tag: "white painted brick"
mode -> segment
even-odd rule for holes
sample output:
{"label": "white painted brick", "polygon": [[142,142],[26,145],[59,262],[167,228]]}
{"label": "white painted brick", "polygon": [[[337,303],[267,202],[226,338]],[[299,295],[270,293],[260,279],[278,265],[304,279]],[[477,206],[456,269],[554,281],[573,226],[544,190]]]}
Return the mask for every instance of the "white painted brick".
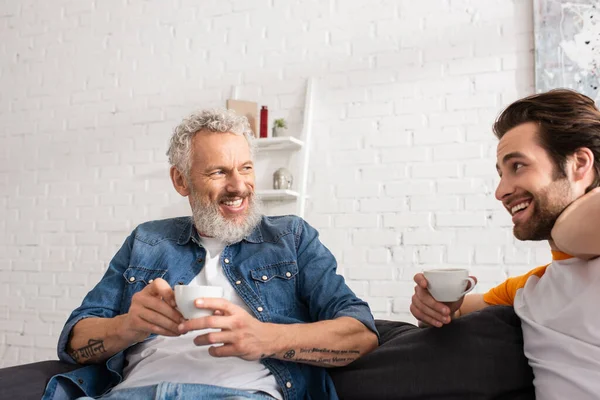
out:
{"label": "white painted brick", "polygon": [[409,245],[448,245],[452,240],[455,236],[453,232],[447,232],[428,230],[414,230],[416,231],[405,232],[403,236],[403,243]]}
{"label": "white painted brick", "polygon": [[368,213],[375,212],[398,212],[406,209],[406,205],[404,199],[398,198],[394,199],[359,199],[359,206],[358,210],[362,212]]}
{"label": "white painted brick", "polygon": [[334,151],[331,156],[334,164],[338,165],[342,165],[371,164],[375,162],[378,153],[374,150],[370,150],[364,149],[363,150],[349,151]]}
{"label": "white painted brick", "polygon": [[363,198],[378,197],[380,190],[380,185],[376,183],[353,183],[355,184],[341,185],[337,185],[335,192],[338,198],[344,199],[345,198]]}
{"label": "white painted brick", "polygon": [[471,247],[461,246],[449,246],[447,250],[447,261],[452,264],[463,265],[471,265],[473,257],[473,250]]}
{"label": "white painted brick", "polygon": [[343,250],[341,261],[345,263],[352,264],[365,264],[367,259],[367,246],[352,246],[354,247],[347,248]]}
{"label": "white painted brick", "polygon": [[519,249],[512,246],[506,246],[503,250],[504,255],[503,258],[503,264],[512,265],[516,265],[531,264],[531,249],[526,248],[522,249]]}
{"label": "white painted brick", "polygon": [[464,93],[470,92],[473,85],[472,84],[470,79],[466,77],[449,77],[445,78],[437,79],[421,82],[421,92],[426,96],[436,96],[449,94]]}
{"label": "white painted brick", "polygon": [[440,264],[443,260],[445,252],[445,248],[442,246],[429,246],[418,249],[418,262],[421,264]]}
{"label": "white painted brick", "polygon": [[462,179],[457,179],[437,180],[437,192],[443,194],[479,194],[483,192],[490,191],[486,184],[484,180],[471,178],[467,179]]}
{"label": "white painted brick", "polygon": [[[374,248],[368,250],[368,256],[367,258],[369,263],[382,264],[388,264],[391,259],[391,253],[389,248]],[[393,270],[392,271],[393,274]]]}
{"label": "white painted brick", "polygon": [[393,246],[399,243],[400,239],[400,235],[396,231],[388,229],[358,229],[352,233],[352,241],[355,245],[364,246]]}
{"label": "white painted brick", "polygon": [[465,196],[465,208],[469,210],[478,211],[497,210],[502,207],[500,202],[495,198],[493,194],[488,195],[469,195]]}
{"label": "white painted brick", "polygon": [[399,83],[395,83],[383,85],[375,85],[370,88],[370,94],[371,100],[379,102],[394,101],[400,101],[403,99],[409,100],[415,98],[419,92],[417,83],[412,82],[403,82]]}
{"label": "white painted brick", "polygon": [[370,166],[362,166],[360,169],[361,180],[367,182],[380,182],[395,181],[403,179],[407,177],[407,166],[404,164],[388,164],[385,166],[378,165]]}
{"label": "white painted brick", "polygon": [[429,212],[423,212],[419,213],[413,212],[404,212],[406,213],[392,214],[384,214],[383,219],[383,226],[387,228],[414,227],[431,227],[431,221],[430,223],[431,215]]}
{"label": "white painted brick", "polygon": [[457,178],[460,174],[460,166],[458,163],[442,162],[430,162],[432,163],[420,164],[415,164],[411,166],[411,176],[415,178]]}
{"label": "white painted brick", "polygon": [[393,111],[393,107],[392,103],[362,103],[364,104],[351,105],[348,109],[348,114],[349,118],[362,118],[369,117],[386,116],[391,115]]}
{"label": "white painted brick", "polygon": [[351,213],[357,211],[358,207],[358,202],[355,200],[343,200],[325,199],[318,202],[314,203],[315,212],[322,213]]}
{"label": "white painted brick", "polygon": [[392,117],[385,117],[380,120],[380,129],[383,131],[399,131],[409,129],[415,129],[424,127],[426,124],[426,120],[424,116],[419,114],[415,115],[403,115]]}
{"label": "white painted brick", "polygon": [[492,229],[470,228],[471,229],[457,231],[457,243],[469,243],[472,245],[505,245],[510,242],[512,234],[508,231],[504,230]]}
{"label": "white painted brick", "polygon": [[478,144],[473,144],[466,143],[462,144],[454,144],[442,145],[436,146],[433,150],[433,160],[461,160],[475,158],[480,158],[482,154],[482,146]]}
{"label": "white painted brick", "polygon": [[421,147],[423,148],[415,147],[397,147],[395,148],[381,149],[381,162],[385,164],[389,164],[393,163],[415,161],[427,161],[431,159],[431,152],[429,148]]}
{"label": "white painted brick", "polygon": [[391,297],[400,295],[402,293],[406,293],[414,290],[414,284],[410,282],[391,282],[373,281],[370,283],[369,294],[371,296],[376,296],[380,297],[387,296]]}
{"label": "white painted brick", "polygon": [[423,129],[415,130],[414,135],[414,144],[417,145],[440,144],[447,143],[453,143],[462,142],[463,134],[461,128],[457,127],[446,127],[448,128],[436,129]]}
{"label": "white painted brick", "polygon": [[416,195],[410,197],[410,207],[411,211],[449,211],[458,210],[459,206],[459,200],[457,196],[450,196]]}
{"label": "white painted brick", "polygon": [[[375,54],[375,66],[383,68],[396,67],[403,65],[420,64],[423,58],[421,49],[412,49],[404,48],[396,51],[385,53]],[[396,23],[398,25],[404,25],[400,24]]]}
{"label": "white painted brick", "polygon": [[435,221],[436,221],[435,226],[440,227],[484,227],[486,224],[486,219],[487,214],[483,212],[465,212],[443,213],[437,212]]}
{"label": "white painted brick", "polygon": [[356,280],[367,280],[371,281],[376,280],[393,280],[393,269],[389,267],[372,267],[362,266],[364,267],[347,268],[347,274],[349,279]]}
{"label": "white painted brick", "polygon": [[[511,215],[502,206],[502,210],[496,210],[488,212],[489,226],[494,227],[508,228],[512,229],[513,225]],[[500,204],[498,203],[496,208],[501,208]]]}
{"label": "white painted brick", "polygon": [[501,263],[500,248],[499,246],[477,246],[475,249],[475,262],[477,265],[484,264],[497,264]]}
{"label": "white painted brick", "polygon": [[395,131],[391,132],[379,132],[370,134],[365,138],[365,142],[366,146],[378,148],[382,147],[384,148],[402,146],[409,146],[412,139],[412,133],[409,131]]}
{"label": "white painted brick", "polygon": [[378,216],[373,214],[345,214],[343,215],[336,215],[334,221],[335,226],[338,228],[377,228],[379,225]]}
{"label": "white painted brick", "polygon": [[[408,314],[410,311],[410,306],[412,302],[412,298],[407,296],[408,297],[394,297],[392,307],[393,313],[399,313]],[[411,314],[411,318],[408,319],[400,318],[399,321],[408,322],[413,323],[414,318]]]}
{"label": "white painted brick", "polygon": [[408,181],[393,183],[386,183],[384,186],[384,192],[387,196],[392,197],[403,197],[409,195],[424,195],[433,193],[434,189],[433,182],[425,180],[412,180]]}
{"label": "white painted brick", "polygon": [[475,124],[479,122],[479,116],[476,110],[455,110],[457,111],[452,111],[437,113],[433,113],[429,115],[429,125],[433,128],[438,128],[452,126],[459,126],[470,125]]}

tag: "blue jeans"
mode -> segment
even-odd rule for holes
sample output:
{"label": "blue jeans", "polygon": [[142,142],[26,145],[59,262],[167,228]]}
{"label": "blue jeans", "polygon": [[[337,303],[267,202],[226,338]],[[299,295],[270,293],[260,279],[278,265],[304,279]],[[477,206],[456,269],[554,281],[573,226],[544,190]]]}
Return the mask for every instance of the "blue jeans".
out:
{"label": "blue jeans", "polygon": [[[230,388],[200,384],[186,384],[162,382],[156,385],[128,388],[111,392],[99,398],[103,400],[171,400],[204,399],[215,399],[238,400],[244,399],[257,400],[273,400],[273,397],[265,393],[252,393]],[[93,399],[92,397],[82,397],[77,400],[82,400]]]}

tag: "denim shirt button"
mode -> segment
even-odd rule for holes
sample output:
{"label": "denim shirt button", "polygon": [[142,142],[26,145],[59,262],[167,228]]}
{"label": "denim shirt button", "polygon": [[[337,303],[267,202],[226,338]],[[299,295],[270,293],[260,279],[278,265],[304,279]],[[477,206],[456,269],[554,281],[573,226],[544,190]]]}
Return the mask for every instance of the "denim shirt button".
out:
{"label": "denim shirt button", "polygon": [[268,276],[264,275],[262,276],[262,280],[266,281],[267,279],[268,281]]}
{"label": "denim shirt button", "polygon": [[227,258],[224,259],[225,264],[229,264],[230,260]]}
{"label": "denim shirt button", "polygon": [[259,307],[261,306],[257,307],[257,311],[262,312],[263,311],[263,307]]}
{"label": "denim shirt button", "polygon": [[292,387],[292,383],[288,381],[285,385],[286,385],[286,388],[290,389]]}
{"label": "denim shirt button", "polygon": [[241,283],[240,279],[239,281],[238,279],[235,283],[236,285],[240,285]]}
{"label": "denim shirt button", "polygon": [[129,280],[130,282],[134,282],[135,280],[135,276],[134,278],[133,276],[129,278]]}
{"label": "denim shirt button", "polygon": [[150,284],[155,280],[153,279],[151,279],[147,282]]}
{"label": "denim shirt button", "polygon": [[83,384],[84,382],[84,380],[80,378],[77,379],[79,380],[77,380],[79,384]]}
{"label": "denim shirt button", "polygon": [[291,277],[291,273],[290,272],[286,272],[285,276],[286,274],[286,277],[290,278],[288,277]]}

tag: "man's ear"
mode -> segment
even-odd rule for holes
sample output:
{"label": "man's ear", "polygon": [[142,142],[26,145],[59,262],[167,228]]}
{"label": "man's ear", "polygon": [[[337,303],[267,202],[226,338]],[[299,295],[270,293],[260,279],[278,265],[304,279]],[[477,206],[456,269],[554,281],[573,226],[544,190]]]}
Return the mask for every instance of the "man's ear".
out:
{"label": "man's ear", "polygon": [[175,189],[180,195],[185,197],[190,194],[190,189],[187,180],[182,172],[173,165],[170,170],[170,175],[173,185]]}
{"label": "man's ear", "polygon": [[594,155],[590,149],[585,147],[583,147],[576,150],[572,157],[573,161],[572,167],[573,177],[574,181],[586,180],[590,181],[586,184],[590,184],[594,179],[595,170],[594,167]]}

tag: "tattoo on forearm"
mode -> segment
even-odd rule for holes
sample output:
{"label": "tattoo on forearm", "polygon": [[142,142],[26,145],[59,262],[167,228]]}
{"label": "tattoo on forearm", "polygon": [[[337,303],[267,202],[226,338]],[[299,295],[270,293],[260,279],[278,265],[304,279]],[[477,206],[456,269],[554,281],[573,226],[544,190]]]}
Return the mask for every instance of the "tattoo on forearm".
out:
{"label": "tattoo on forearm", "polygon": [[[360,351],[356,350],[344,350],[320,348],[301,348],[298,357],[296,357],[296,351],[292,349],[284,354],[283,358],[298,362],[316,363],[323,364],[330,364],[349,363],[357,359],[360,355]],[[307,358],[302,356],[303,354],[309,357],[309,354],[317,356],[315,358]]]}
{"label": "tattoo on forearm", "polygon": [[275,356],[276,354],[277,353],[273,353],[269,355],[262,353],[264,354],[261,354],[260,358],[262,359],[267,358],[271,358]]}
{"label": "tattoo on forearm", "polygon": [[73,359],[77,362],[89,359],[99,354],[106,352],[104,345],[104,341],[101,339],[89,339],[87,346],[82,347],[78,349],[74,349],[70,348],[67,350]]}
{"label": "tattoo on forearm", "polygon": [[295,351],[292,349],[290,350],[283,355],[284,359],[290,359],[294,358],[295,354]]}

